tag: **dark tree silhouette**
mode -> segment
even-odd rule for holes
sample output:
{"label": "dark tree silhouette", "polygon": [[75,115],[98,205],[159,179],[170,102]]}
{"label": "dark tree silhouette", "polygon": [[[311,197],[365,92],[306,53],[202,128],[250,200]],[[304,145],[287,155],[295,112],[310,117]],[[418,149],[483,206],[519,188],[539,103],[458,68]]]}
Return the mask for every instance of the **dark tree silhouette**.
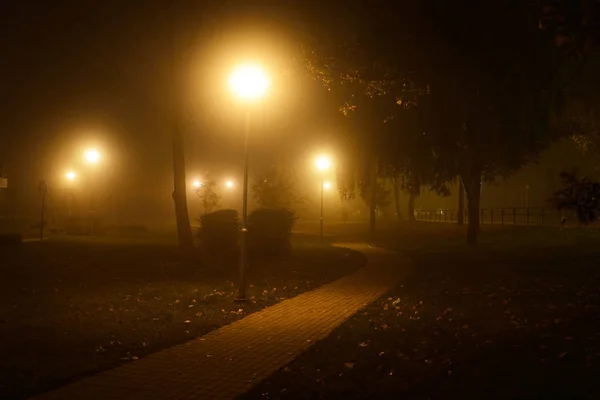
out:
{"label": "dark tree silhouette", "polygon": [[565,187],[552,195],[551,200],[555,205],[559,211],[564,210],[576,212],[579,223],[585,225],[597,220],[600,213],[600,183],[583,178],[579,179],[574,173],[561,172],[560,176],[564,183]]}
{"label": "dark tree silhouette", "polygon": [[295,189],[294,181],[289,172],[285,168],[278,166],[271,166],[266,173],[256,177],[252,185],[252,191],[255,199],[262,208],[269,209],[283,209],[294,210],[302,201]]}
{"label": "dark tree silhouette", "polygon": [[363,149],[369,149],[370,160],[380,158],[383,139],[389,136],[380,126],[406,101],[414,101],[421,116],[420,126],[433,156],[434,171],[443,171],[442,178],[460,176],[465,189],[469,211],[468,242],[476,244],[479,228],[480,184],[482,180],[489,181],[508,175],[536,157],[539,152],[548,146],[559,132],[551,129],[552,116],[558,114],[561,89],[556,80],[559,65],[553,43],[539,28],[539,14],[529,3],[518,0],[496,2],[423,0],[419,2],[404,3],[384,2],[371,7],[368,3],[349,2],[344,25],[332,26],[330,36],[311,45],[306,57],[309,71],[332,90],[347,95],[346,108],[360,115]]}

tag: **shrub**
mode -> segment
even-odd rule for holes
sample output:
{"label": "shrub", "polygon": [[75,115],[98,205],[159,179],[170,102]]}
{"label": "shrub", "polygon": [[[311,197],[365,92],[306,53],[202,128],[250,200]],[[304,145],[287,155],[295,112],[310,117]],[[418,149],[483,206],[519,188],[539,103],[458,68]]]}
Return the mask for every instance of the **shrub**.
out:
{"label": "shrub", "polygon": [[291,243],[290,241],[292,229],[296,219],[295,213],[287,209],[258,209],[250,214],[248,220],[248,241],[249,251],[251,255],[262,258],[268,258],[275,257],[287,254],[291,248]]}
{"label": "shrub", "polygon": [[224,255],[235,251],[237,245],[239,234],[239,227],[238,214],[236,210],[226,209],[202,215],[199,219],[200,225],[199,236],[201,249],[208,254],[217,255]]}

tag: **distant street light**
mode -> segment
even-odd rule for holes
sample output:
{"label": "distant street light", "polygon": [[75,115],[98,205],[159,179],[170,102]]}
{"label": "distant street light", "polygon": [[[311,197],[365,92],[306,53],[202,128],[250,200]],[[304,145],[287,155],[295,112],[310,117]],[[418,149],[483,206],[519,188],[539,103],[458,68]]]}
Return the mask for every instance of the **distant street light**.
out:
{"label": "distant street light", "polygon": [[257,100],[264,97],[270,85],[269,77],[266,74],[258,65],[244,65],[237,68],[229,77],[229,86],[233,93],[241,99],[246,100]]}
{"label": "distant street light", "polygon": [[[259,66],[246,64],[239,67],[230,74],[228,81],[230,90],[241,100],[245,102],[258,101],[266,95],[270,85],[270,80],[267,74]],[[250,108],[246,109],[245,122],[244,143],[245,149],[242,205],[242,225],[240,243],[239,286],[237,295],[234,301],[246,301],[246,291],[245,272],[247,260],[247,213],[248,191],[249,149],[250,121]]]}
{"label": "distant street light", "polygon": [[325,182],[324,177],[326,171],[330,169],[332,163],[329,157],[323,155],[316,158],[315,163],[316,168],[321,172],[321,197],[320,220],[320,241],[322,245],[324,241],[324,190],[329,188],[331,186],[329,182]]}
{"label": "distant street light", "polygon": [[[67,203],[68,217],[70,218],[72,215],[72,211],[73,193],[71,193],[72,188],[71,186],[73,185],[67,185],[70,186],[66,189],[65,194],[65,200]],[[71,183],[76,179],[77,175],[74,171],[70,171],[65,174],[65,177],[69,183]]]}
{"label": "distant street light", "polygon": [[202,185],[201,181],[199,180],[195,180],[193,183],[193,187],[196,188],[196,189],[201,187]]}
{"label": "distant street light", "polygon": [[101,157],[99,151],[95,149],[89,149],[85,151],[84,156],[85,160],[90,164],[97,164],[100,160]]}
{"label": "distant street light", "polygon": [[65,174],[65,177],[67,180],[72,182],[73,181],[76,179],[77,175],[75,172],[71,171],[70,171]]}
{"label": "distant street light", "polygon": [[233,188],[234,184],[233,181],[229,180],[227,180],[225,184],[226,187],[230,189]]}
{"label": "distant street light", "polygon": [[93,236],[94,216],[93,190],[94,186],[94,172],[95,172],[93,167],[99,163],[101,159],[101,153],[96,149],[92,149],[85,150],[84,155],[84,160],[91,166],[89,178],[90,195],[90,202],[89,206],[90,210],[90,236]]}
{"label": "distant street light", "polygon": [[315,162],[315,166],[316,166],[318,170],[323,171],[328,170],[331,166],[331,161],[329,157],[323,155],[316,158]]}

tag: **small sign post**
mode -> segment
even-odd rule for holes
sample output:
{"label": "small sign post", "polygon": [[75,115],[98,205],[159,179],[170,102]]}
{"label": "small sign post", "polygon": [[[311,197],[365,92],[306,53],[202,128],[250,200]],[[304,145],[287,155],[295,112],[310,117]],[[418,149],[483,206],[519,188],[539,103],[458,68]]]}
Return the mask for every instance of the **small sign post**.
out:
{"label": "small sign post", "polygon": [[44,235],[44,229],[45,221],[44,223],[45,215],[44,217],[45,209],[45,202],[47,191],[47,185],[46,183],[43,179],[39,184],[39,192],[41,196],[41,211],[40,232],[40,241],[43,241]]}

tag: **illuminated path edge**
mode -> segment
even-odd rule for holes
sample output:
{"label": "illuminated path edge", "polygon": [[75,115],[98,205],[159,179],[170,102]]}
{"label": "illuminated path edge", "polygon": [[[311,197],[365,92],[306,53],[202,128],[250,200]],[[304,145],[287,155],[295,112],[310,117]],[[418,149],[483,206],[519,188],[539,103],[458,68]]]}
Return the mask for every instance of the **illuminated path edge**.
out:
{"label": "illuminated path edge", "polygon": [[185,400],[216,399],[233,399],[286,365],[316,342],[328,336],[332,330],[358,311],[385,293],[410,272],[411,264],[407,257],[363,244],[340,244],[335,245],[362,252],[367,258],[367,265],[350,275],[262,310],[191,341],[157,352],[137,361],[103,372],[34,398],[36,400],[89,400],[102,399],[123,400],[127,399],[146,400],[172,399]]}

